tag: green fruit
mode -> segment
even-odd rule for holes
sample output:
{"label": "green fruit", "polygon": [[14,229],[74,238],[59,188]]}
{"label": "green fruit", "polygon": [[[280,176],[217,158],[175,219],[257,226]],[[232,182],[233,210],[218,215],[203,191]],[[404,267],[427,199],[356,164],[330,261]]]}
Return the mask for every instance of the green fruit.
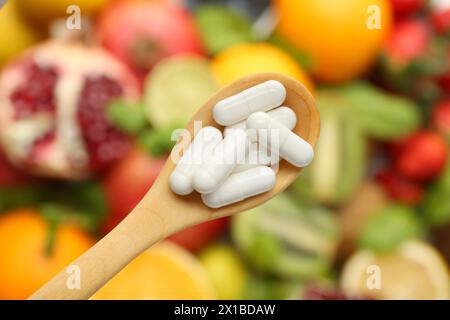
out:
{"label": "green fruit", "polygon": [[387,251],[395,249],[399,245],[406,240],[422,237],[424,231],[422,225],[415,212],[411,209],[402,205],[393,204],[383,209],[378,213],[371,217],[362,230],[359,241],[359,246],[375,251]]}
{"label": "green fruit", "polygon": [[390,140],[403,137],[417,130],[421,123],[421,116],[418,107],[410,100],[400,97],[385,94],[378,89],[366,83],[356,83],[340,88],[339,90],[348,105],[349,111],[364,132],[370,137],[382,140]]}
{"label": "green fruit", "polygon": [[251,24],[248,18],[244,16],[239,12],[233,10],[226,6],[222,5],[209,4],[200,6],[195,12],[195,18],[205,46],[210,54],[216,54],[227,48],[236,44],[253,41],[254,39],[251,29]]}
{"label": "green fruit", "polygon": [[177,125],[185,126],[190,119],[199,108],[217,91],[218,87],[211,72],[208,60],[201,57],[189,55],[182,55],[169,58],[162,61],[156,65],[146,81],[144,91],[144,110],[151,124],[156,128],[165,128]]}
{"label": "green fruit", "polygon": [[92,181],[84,181],[82,182],[72,182],[68,184],[63,184],[59,182],[39,183],[31,185],[15,187],[0,188],[0,212],[27,207],[40,207],[47,217],[51,220],[73,221],[77,223],[87,230],[94,232],[98,230],[106,215],[107,207],[105,196],[103,188],[99,183]]}
{"label": "green fruit", "polygon": [[108,121],[114,125],[115,127],[128,134],[136,134],[142,130],[148,123],[146,118],[144,114],[142,106],[138,105],[129,105],[129,103],[123,101],[117,100],[110,103],[107,110],[107,115]]}
{"label": "green fruit", "polygon": [[303,70],[308,72],[312,71],[314,66],[314,62],[312,58],[308,55],[300,51],[284,38],[278,34],[274,33],[266,40],[270,43],[278,47],[290,55],[299,63]]}
{"label": "green fruit", "polygon": [[248,276],[245,266],[238,255],[230,246],[224,245],[212,245],[204,250],[200,255],[200,259],[217,291],[218,297],[219,299],[230,300],[242,299],[246,285]]}
{"label": "green fruit", "polygon": [[159,156],[169,154],[175,144],[177,140],[174,135],[175,129],[182,127],[182,125],[175,125],[170,127],[158,129],[147,129],[141,132],[138,138],[139,145],[150,153],[155,156]]}
{"label": "green fruit", "polygon": [[338,205],[348,200],[354,193],[362,181],[366,166],[367,141],[359,128],[348,113],[347,106],[344,99],[334,91],[320,91],[317,100],[317,104],[321,114],[321,134],[315,149],[315,158],[311,164],[293,185],[291,189],[294,193],[328,205]]}
{"label": "green fruit", "polygon": [[232,223],[232,237],[234,242],[251,265],[262,272],[291,279],[311,279],[319,277],[328,272],[336,250],[338,234],[337,222],[331,214],[324,208],[308,206],[298,206],[285,194],[281,194],[267,203],[248,212],[235,216]]}
{"label": "green fruit", "polygon": [[439,226],[447,224],[450,222],[450,161],[445,170],[440,178],[427,192],[424,203],[423,209],[425,217],[430,224],[434,226]]}
{"label": "green fruit", "polygon": [[303,288],[301,283],[297,281],[279,279],[268,277],[264,277],[257,275],[251,275],[248,280],[244,296],[244,300],[279,300],[298,299],[299,296]]}

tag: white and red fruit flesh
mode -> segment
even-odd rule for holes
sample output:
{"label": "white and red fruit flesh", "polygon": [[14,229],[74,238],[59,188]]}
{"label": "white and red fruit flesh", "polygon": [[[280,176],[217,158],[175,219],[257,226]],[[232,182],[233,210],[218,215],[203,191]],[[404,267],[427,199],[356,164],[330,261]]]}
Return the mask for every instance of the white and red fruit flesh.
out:
{"label": "white and red fruit flesh", "polygon": [[0,75],[0,142],[5,153],[14,164],[31,173],[52,178],[75,179],[82,178],[94,172],[103,170],[127,151],[129,144],[129,138],[106,121],[106,109],[110,101],[116,98],[134,100],[138,98],[139,93],[137,81],[124,65],[102,49],[85,47],[79,44],[71,44],[49,41],[26,52],[4,68]]}
{"label": "white and red fruit flesh", "polygon": [[115,55],[131,68],[142,81],[155,64],[164,58],[178,54],[188,53],[199,54],[204,54],[201,38],[195,25],[192,15],[183,7],[167,1],[123,0],[119,0],[110,3],[102,12],[98,20],[96,31],[103,46]]}

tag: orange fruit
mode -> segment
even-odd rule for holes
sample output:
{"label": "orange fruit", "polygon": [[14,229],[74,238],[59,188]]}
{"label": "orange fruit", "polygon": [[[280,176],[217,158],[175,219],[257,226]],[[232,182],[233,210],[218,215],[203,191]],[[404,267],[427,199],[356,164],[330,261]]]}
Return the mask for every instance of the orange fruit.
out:
{"label": "orange fruit", "polygon": [[[314,75],[320,80],[333,83],[341,82],[353,79],[364,73],[374,61],[391,29],[392,19],[392,11],[389,0],[342,0],[338,1],[322,0],[306,1],[274,0],[274,4],[279,16],[278,32],[301,51],[311,56],[313,60]],[[380,29],[373,27],[378,20]],[[371,11],[376,5],[380,10]]]}
{"label": "orange fruit", "polygon": [[154,246],[143,253],[128,265],[96,293],[92,298],[95,300],[114,300],[118,299],[133,300],[148,300],[167,299],[171,300],[200,299],[214,299],[215,295],[205,270],[197,259],[187,251],[176,245],[169,242],[164,242]]}
{"label": "orange fruit", "polygon": [[25,299],[71,262],[94,244],[94,240],[86,233],[76,226],[67,224],[61,225],[57,229],[51,253],[47,253],[48,235],[49,224],[34,210],[28,209],[23,209],[0,214],[0,299]]}
{"label": "orange fruit", "polygon": [[311,90],[313,89],[313,84],[309,77],[292,57],[277,47],[270,44],[262,43],[247,43],[233,46],[223,51],[212,60],[212,70],[220,85],[224,86],[240,78],[254,73],[265,72],[275,72],[290,76],[298,80]]}
{"label": "orange fruit", "polygon": [[[403,243],[396,251],[388,253],[380,253],[376,254],[366,250],[355,253],[347,262],[344,267],[341,278],[341,286],[344,292],[350,296],[361,296],[373,297],[377,299],[403,299],[408,300],[421,299],[450,299],[450,280],[448,271],[448,267],[437,251],[432,247],[424,242],[411,240]],[[369,288],[367,284],[375,274],[368,271],[370,266],[374,266],[378,268],[379,281],[379,288]]]}

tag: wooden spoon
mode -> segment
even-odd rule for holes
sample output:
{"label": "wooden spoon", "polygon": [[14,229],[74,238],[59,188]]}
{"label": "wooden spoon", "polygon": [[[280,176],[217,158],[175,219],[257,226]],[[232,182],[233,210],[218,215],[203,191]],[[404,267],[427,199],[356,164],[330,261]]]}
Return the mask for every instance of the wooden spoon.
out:
{"label": "wooden spoon", "polygon": [[[210,220],[238,213],[255,207],[267,201],[288,187],[302,170],[291,165],[285,161],[281,161],[275,187],[270,191],[235,204],[216,209],[207,208],[202,202],[199,194],[195,193],[188,196],[178,196],[169,189],[169,178],[175,166],[170,158],[166,163],[158,178],[142,200],[119,225],[89,250],[72,263],[68,268],[62,271],[29,298],[32,299],[88,299],[99,289],[139,254],[155,243],[185,228]],[[288,106],[294,110],[297,116],[297,124],[293,131],[314,146],[318,138],[320,125],[319,114],[315,106],[315,101],[310,93],[304,86],[294,79],[276,73],[264,73],[249,76],[241,79],[222,89],[204,104],[193,117],[187,127],[192,137],[194,126],[194,120],[202,121],[202,126],[213,126],[223,129],[212,119],[212,109],[217,102],[225,98],[268,80],[278,80],[286,87],[287,95],[284,105]],[[68,283],[78,270],[81,279],[80,288],[75,288]]]}

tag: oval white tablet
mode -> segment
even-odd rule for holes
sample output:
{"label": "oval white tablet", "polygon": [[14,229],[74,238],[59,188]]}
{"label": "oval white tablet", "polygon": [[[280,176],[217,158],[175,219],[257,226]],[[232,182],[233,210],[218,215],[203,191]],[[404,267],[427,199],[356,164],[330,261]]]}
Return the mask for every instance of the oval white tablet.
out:
{"label": "oval white tablet", "polygon": [[199,131],[190,145],[181,158],[171,175],[169,180],[170,188],[176,193],[180,195],[189,195],[193,190],[193,177],[196,169],[204,160],[208,156],[206,153],[211,152],[222,140],[222,135],[221,131],[214,127],[205,127]]}
{"label": "oval white tablet", "polygon": [[312,161],[314,154],[312,146],[303,139],[295,134],[282,124],[273,119],[263,112],[258,112],[251,115],[247,120],[246,125],[248,129],[254,129],[258,131],[258,143],[267,147],[273,152],[278,153],[280,157],[297,167],[305,167]]}
{"label": "oval white tablet", "polygon": [[238,163],[244,163],[246,154],[248,149],[248,137],[244,130],[235,130],[234,132],[223,139],[216,147],[212,156],[207,159],[207,162],[196,168],[193,180],[193,185],[195,190],[201,193],[210,193],[216,190],[220,185],[232,172],[235,167]]}
{"label": "oval white tablet", "polygon": [[[292,131],[295,127],[297,122],[297,118],[295,113],[290,107],[282,106],[269,111],[266,113],[273,119],[281,123]],[[246,119],[236,124],[226,127],[224,131],[224,137],[231,132],[236,129],[246,129]],[[255,137],[247,131],[252,141],[256,141],[256,137]]]}
{"label": "oval white tablet", "polygon": [[277,157],[272,158],[271,152],[265,146],[260,146],[255,142],[250,144],[249,149],[246,155],[245,163],[241,163],[237,164],[232,173],[236,173],[244,171],[260,166],[270,166],[279,162],[279,158]]}
{"label": "oval white tablet", "polygon": [[220,101],[216,104],[213,110],[213,117],[216,122],[224,126],[232,125],[244,120],[249,117],[252,113],[260,111],[268,111],[281,105],[286,97],[286,90],[282,84],[278,81],[270,80],[247,89],[237,94]]}
{"label": "oval white tablet", "polygon": [[202,195],[202,199],[205,205],[211,208],[217,208],[241,201],[253,196],[269,191],[274,187],[276,180],[276,176],[273,170],[265,166],[261,166],[238,173],[233,174],[227,178],[221,186],[217,190],[212,193]]}

